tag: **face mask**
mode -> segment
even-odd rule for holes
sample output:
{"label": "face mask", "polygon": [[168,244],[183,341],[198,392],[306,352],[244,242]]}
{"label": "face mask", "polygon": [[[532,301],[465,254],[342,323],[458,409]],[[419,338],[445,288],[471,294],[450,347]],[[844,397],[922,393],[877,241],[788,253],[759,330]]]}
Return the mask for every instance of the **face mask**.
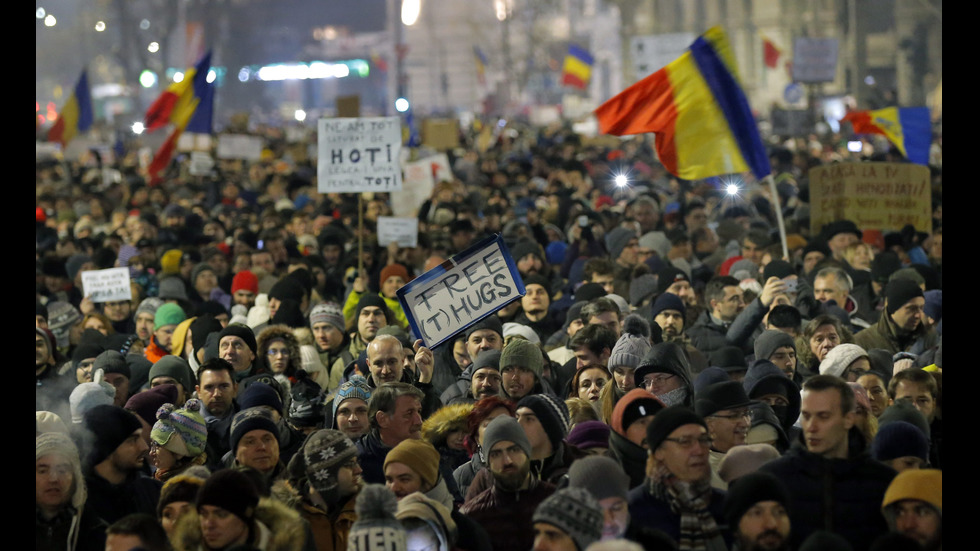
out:
{"label": "face mask", "polygon": [[670,391],[666,393],[657,395],[657,397],[666,407],[681,404],[686,400],[688,394],[686,388],[681,387]]}
{"label": "face mask", "polygon": [[787,427],[787,418],[788,414],[789,406],[781,405],[774,405],[770,406],[779,422],[782,427]]}

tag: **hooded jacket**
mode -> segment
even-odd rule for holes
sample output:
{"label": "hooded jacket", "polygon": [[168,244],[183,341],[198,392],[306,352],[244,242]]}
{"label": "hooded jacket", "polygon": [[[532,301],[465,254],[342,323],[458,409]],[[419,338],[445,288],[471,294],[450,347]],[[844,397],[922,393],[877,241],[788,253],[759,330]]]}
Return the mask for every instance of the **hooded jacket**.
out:
{"label": "hooded jacket", "polygon": [[[682,381],[682,387],[687,389],[687,395],[681,403],[693,409],[694,399],[694,386],[689,362],[682,347],[674,342],[665,342],[654,345],[642,360],[634,373],[635,378],[637,374],[652,373],[668,373],[680,377]],[[643,388],[638,383],[636,387]]]}
{"label": "hooded jacket", "polygon": [[465,450],[454,449],[447,446],[447,439],[450,434],[457,431],[467,432],[467,420],[473,408],[472,404],[465,403],[461,404],[448,405],[439,409],[423,422],[422,431],[422,437],[431,443],[439,452],[443,462],[448,465],[450,469],[454,470],[469,460],[469,456]]}
{"label": "hooded jacket", "polygon": [[[252,531],[248,544],[262,551],[312,551],[316,549],[307,537],[306,528],[299,514],[282,503],[269,498],[262,498],[255,511]],[[199,517],[196,509],[192,509],[181,517],[176,526],[171,541],[176,551],[203,551],[207,549],[204,543]]]}
{"label": "hooded jacket", "polygon": [[[269,325],[256,336],[256,349],[263,352],[267,351],[273,340],[280,339],[285,343],[289,354],[289,359],[285,373],[286,377],[293,378],[296,370],[302,369],[302,360],[298,340],[293,333],[292,329],[285,325]],[[262,356],[258,360],[264,363],[265,368],[272,372],[271,365],[264,353],[258,355]]]}
{"label": "hooded jacket", "polygon": [[[766,389],[774,385],[782,388],[789,402],[785,413],[780,420],[781,427],[786,434],[792,438],[799,430],[793,430],[793,426],[800,414],[801,402],[800,390],[798,386],[773,364],[767,360],[758,360],[749,367],[743,380],[743,388],[750,399],[757,400],[767,393]],[[773,408],[774,413],[779,417],[779,413]]]}
{"label": "hooded jacket", "polygon": [[866,350],[879,348],[887,350],[892,354],[904,351],[919,354],[938,345],[938,337],[935,331],[926,328],[921,322],[916,329],[911,332],[901,331],[896,325],[887,311],[883,311],[877,323],[855,334],[853,342]]}

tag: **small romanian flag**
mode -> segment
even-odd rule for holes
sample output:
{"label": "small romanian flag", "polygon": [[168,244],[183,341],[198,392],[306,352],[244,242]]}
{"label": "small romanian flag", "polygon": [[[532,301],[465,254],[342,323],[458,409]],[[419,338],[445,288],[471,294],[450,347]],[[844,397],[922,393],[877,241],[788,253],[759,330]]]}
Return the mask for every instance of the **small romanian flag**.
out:
{"label": "small romanian flag", "polygon": [[488,62],[486,55],[478,46],[473,46],[474,52],[477,76],[478,82],[483,86],[486,82],[486,69]]}
{"label": "small romanian flag", "polygon": [[677,59],[658,71],[637,82],[599,107],[595,112],[601,133],[621,136],[651,132],[656,134],[655,144],[659,159],[668,171],[681,178],[692,180],[727,174],[751,171],[760,180],[771,172],[769,160],[746,98],[738,82],[733,55],[725,34],[720,27],[714,27],[701,36]]}
{"label": "small romanian flag", "polygon": [[908,160],[917,164],[928,165],[931,142],[931,126],[929,109],[924,107],[901,108],[892,107],[873,111],[854,111],[847,113],[841,121],[850,121],[856,134],[877,134],[886,136]]}
{"label": "small romanian flag", "polygon": [[592,56],[584,49],[572,43],[564,60],[562,78],[561,84],[581,89],[586,89],[590,79],[592,67],[594,60]]}
{"label": "small romanian flag", "polygon": [[58,142],[64,147],[79,133],[85,132],[92,126],[94,117],[90,89],[87,77],[87,73],[83,71],[78,80],[71,96],[63,107],[55,123],[49,130],[47,136],[47,141]]}

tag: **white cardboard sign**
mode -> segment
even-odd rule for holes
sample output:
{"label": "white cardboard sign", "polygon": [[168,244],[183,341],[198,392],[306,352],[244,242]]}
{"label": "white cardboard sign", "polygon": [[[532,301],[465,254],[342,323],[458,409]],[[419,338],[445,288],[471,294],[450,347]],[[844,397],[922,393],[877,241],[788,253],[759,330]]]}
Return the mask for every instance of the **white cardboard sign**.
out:
{"label": "white cardboard sign", "polygon": [[90,297],[92,301],[97,303],[132,299],[129,271],[129,267],[120,267],[101,270],[94,270],[82,272],[82,282],[84,295]]}
{"label": "white cardboard sign", "polygon": [[377,229],[378,245],[385,246],[393,242],[397,243],[399,247],[410,248],[417,246],[418,238],[418,218],[406,218],[379,216],[377,222]]}
{"label": "white cardboard sign", "polygon": [[318,120],[318,142],[317,147],[318,169],[318,192],[325,193],[389,192],[402,189],[401,170],[399,159],[402,140],[399,117],[378,117],[374,118],[335,118]]}

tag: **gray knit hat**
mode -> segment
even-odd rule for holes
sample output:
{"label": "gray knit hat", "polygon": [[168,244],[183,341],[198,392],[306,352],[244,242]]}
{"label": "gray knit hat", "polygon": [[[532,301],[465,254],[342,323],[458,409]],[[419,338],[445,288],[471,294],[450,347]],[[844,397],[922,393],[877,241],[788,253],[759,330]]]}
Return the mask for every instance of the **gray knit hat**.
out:
{"label": "gray knit hat", "polygon": [[164,302],[163,300],[157,297],[149,297],[141,301],[134,314],[134,320],[140,313],[148,313],[155,316],[156,311]]}
{"label": "gray knit hat", "polygon": [[836,346],[828,352],[824,359],[820,364],[819,369],[819,373],[841,377],[848,367],[855,361],[863,357],[869,357],[867,352],[861,347],[855,344],[844,343]]}
{"label": "gray knit hat", "polygon": [[643,358],[650,350],[652,346],[649,339],[650,331],[650,324],[639,315],[631,314],[625,318],[623,325],[623,332],[613,348],[607,364],[611,369],[618,366],[625,366],[635,369]]}
{"label": "gray knit hat", "polygon": [[499,366],[503,369],[507,367],[516,366],[525,368],[533,372],[537,378],[541,378],[543,371],[543,357],[539,347],[528,341],[521,339],[515,339],[506,345],[502,351]]}
{"label": "gray knit hat", "polygon": [[328,505],[335,505],[341,497],[339,493],[338,471],[351,459],[357,457],[357,448],[341,431],[330,429],[322,429],[311,434],[304,443],[301,452],[296,454],[290,466],[290,471],[294,469],[293,461],[301,462],[307,479],[311,487],[316,490]]}
{"label": "gray knit hat", "polygon": [[69,403],[72,423],[79,424],[83,422],[85,413],[98,405],[113,405],[115,396],[115,388],[103,380],[103,374],[102,370],[96,370],[93,376],[93,381],[79,384],[70,392]]}
{"label": "gray knit hat", "polygon": [[395,516],[397,509],[397,498],[391,490],[380,484],[369,484],[359,493],[355,505],[357,518],[349,532],[347,551],[369,551],[380,549],[387,551],[406,551],[407,547],[405,530]]}
{"label": "gray knit hat", "polygon": [[604,522],[603,517],[603,512],[597,500],[587,490],[580,488],[570,487],[559,490],[539,504],[533,516],[533,523],[544,523],[554,526],[567,534],[576,544],[578,550],[583,551],[591,544],[601,539]]}
{"label": "gray knit hat", "polygon": [[324,302],[315,306],[310,313],[309,318],[311,327],[317,323],[325,322],[337,328],[341,333],[345,333],[345,326],[344,319],[341,307],[337,304],[332,302]]}
{"label": "gray knit hat", "polygon": [[530,459],[531,455],[531,446],[525,432],[515,418],[508,415],[502,415],[495,418],[490,422],[485,430],[482,448],[488,452],[499,442],[504,441],[509,441],[519,446]]}
{"label": "gray knit hat", "polygon": [[611,258],[614,262],[618,258],[629,241],[637,237],[635,232],[625,228],[619,227],[609,232],[605,235],[605,244]]}
{"label": "gray knit hat", "polygon": [[181,357],[172,355],[165,355],[161,359],[154,363],[149,372],[148,380],[151,384],[153,379],[159,377],[163,376],[172,378],[182,385],[186,393],[192,392],[195,386],[191,376],[192,372],[188,362]]}
{"label": "gray knit hat", "polygon": [[554,450],[558,450],[561,443],[567,435],[570,429],[570,416],[567,406],[564,401],[560,400],[549,394],[544,393],[527,395],[516,404],[518,409],[526,407],[532,410],[544,429]]}
{"label": "gray knit hat", "polygon": [[754,351],[756,359],[768,360],[777,349],[784,347],[791,347],[796,350],[794,339],[788,334],[782,331],[772,329],[765,331],[759,335],[754,344]]}
{"label": "gray knit hat", "polygon": [[52,432],[36,436],[36,461],[49,454],[59,454],[68,459],[72,468],[74,490],[71,500],[72,506],[79,510],[84,504],[86,499],[86,487],[84,478],[82,473],[79,453],[74,443],[68,435],[62,433]]}
{"label": "gray knit hat", "polygon": [[627,499],[630,487],[630,481],[623,468],[616,460],[606,456],[589,456],[573,462],[568,472],[568,486],[587,490],[596,500],[600,500],[612,497]]}

